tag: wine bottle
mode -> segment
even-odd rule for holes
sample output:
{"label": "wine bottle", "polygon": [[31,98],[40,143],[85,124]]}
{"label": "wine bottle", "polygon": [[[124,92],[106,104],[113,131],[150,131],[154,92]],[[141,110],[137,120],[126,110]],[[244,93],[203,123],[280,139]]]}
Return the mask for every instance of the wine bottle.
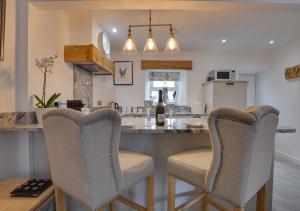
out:
{"label": "wine bottle", "polygon": [[163,105],[162,96],[162,90],[159,90],[159,96],[158,103],[156,109],[156,125],[159,126],[164,126],[165,120],[165,110]]}

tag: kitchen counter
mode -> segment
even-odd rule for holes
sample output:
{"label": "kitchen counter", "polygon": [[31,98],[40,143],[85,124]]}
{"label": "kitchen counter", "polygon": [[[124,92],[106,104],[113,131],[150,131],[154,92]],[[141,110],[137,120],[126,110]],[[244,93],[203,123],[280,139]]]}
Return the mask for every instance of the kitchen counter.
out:
{"label": "kitchen counter", "polygon": [[[197,118],[187,117],[171,118],[173,120],[167,119],[166,123],[164,127],[156,126],[155,123],[155,118],[151,118],[151,126],[147,126],[147,119],[138,117],[137,118],[131,117],[122,117],[122,132],[125,133],[208,133],[207,121],[207,117]],[[41,124],[21,124],[0,124],[0,131],[33,132],[37,132],[42,131],[43,127]],[[295,133],[297,129],[293,128],[279,125],[277,129],[277,133]],[[188,128],[187,125],[191,123],[195,123],[193,124],[201,125],[201,128]],[[172,120],[172,126],[167,126],[169,125]]]}

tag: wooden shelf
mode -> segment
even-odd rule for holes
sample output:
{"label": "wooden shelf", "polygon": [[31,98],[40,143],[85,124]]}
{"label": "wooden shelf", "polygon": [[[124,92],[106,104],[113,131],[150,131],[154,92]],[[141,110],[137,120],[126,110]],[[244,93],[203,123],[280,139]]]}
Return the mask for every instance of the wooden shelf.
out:
{"label": "wooden shelf", "polygon": [[0,210],[10,211],[23,210],[29,211],[40,210],[40,209],[43,205],[45,203],[49,202],[54,195],[54,187],[52,186],[45,190],[40,196],[36,197],[10,197],[10,193],[13,189],[27,181],[27,179],[7,179],[7,180],[0,182]]}
{"label": "wooden shelf", "polygon": [[112,61],[110,60],[104,55],[92,44],[88,45],[70,45],[64,46],[64,61],[67,62],[77,65],[90,72],[92,72],[96,74],[97,75],[114,75],[115,73],[115,67]]}

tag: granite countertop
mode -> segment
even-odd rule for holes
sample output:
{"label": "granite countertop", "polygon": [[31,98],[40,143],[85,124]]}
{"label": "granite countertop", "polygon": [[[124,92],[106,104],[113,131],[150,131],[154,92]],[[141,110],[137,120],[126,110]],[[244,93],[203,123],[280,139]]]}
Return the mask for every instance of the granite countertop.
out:
{"label": "granite countertop", "polygon": [[[151,118],[151,125],[147,125],[147,118],[122,117],[122,132],[125,133],[208,133],[207,121],[207,117],[197,118],[186,118],[182,117],[178,118],[173,118],[172,120],[168,119],[164,127],[160,127],[155,125],[155,118]],[[13,124],[0,124],[0,131],[33,132],[37,132],[42,131],[43,128],[41,124],[34,124],[18,123]],[[279,125],[277,129],[277,133],[295,133],[297,129],[293,128]],[[186,124],[192,124],[199,126],[200,124],[201,128],[188,128]],[[172,121],[172,124],[169,123]]]}
{"label": "granite countertop", "polygon": [[[122,132],[125,133],[208,133],[207,120],[206,118],[173,118],[171,119],[167,118],[165,124],[165,126],[156,126],[155,122],[155,118],[151,118],[149,122],[151,123],[147,125],[147,118],[139,118],[127,117],[123,117],[122,120]],[[191,128],[187,127],[187,125],[192,123],[198,125],[196,126],[201,126],[201,128]]]}
{"label": "granite countertop", "polygon": [[0,124],[0,133],[1,131],[24,132],[38,132],[42,130],[43,126],[40,124]]}
{"label": "granite countertop", "polygon": [[296,128],[288,127],[280,125],[278,125],[277,130],[276,132],[279,133],[296,133]]}
{"label": "granite countertop", "polygon": [[[197,118],[189,117],[191,118],[186,118],[178,117],[180,118],[167,119],[168,125],[167,123],[164,127],[160,126],[156,126],[155,122],[155,118],[151,118],[151,125],[147,127],[147,120],[148,119],[144,118],[122,117],[122,132],[127,133],[208,133],[209,131],[207,124],[207,117]],[[296,129],[294,128],[278,125],[276,133],[296,133]],[[188,127],[188,125],[195,125],[199,127]],[[173,124],[169,124],[171,120]]]}
{"label": "granite countertop", "polygon": [[37,121],[35,112],[7,112],[5,113],[0,113],[0,131],[17,131],[32,132],[36,132],[41,130],[42,129],[42,125],[40,125],[36,124]]}
{"label": "granite countertop", "polygon": [[[209,115],[207,114],[197,114],[189,112],[176,112],[178,113],[174,113],[173,116],[175,118],[197,118],[206,117]],[[139,117],[143,118],[147,117],[147,114],[145,113],[123,113],[122,112],[121,117]],[[151,113],[150,115],[151,117],[155,117],[155,113]],[[169,117],[169,113],[166,113],[166,117]]]}

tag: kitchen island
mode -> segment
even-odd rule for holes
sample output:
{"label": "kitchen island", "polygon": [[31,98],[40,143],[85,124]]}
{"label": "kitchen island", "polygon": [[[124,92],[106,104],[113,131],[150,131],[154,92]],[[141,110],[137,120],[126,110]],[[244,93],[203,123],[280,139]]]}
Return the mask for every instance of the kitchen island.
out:
{"label": "kitchen island", "polygon": [[[165,127],[156,127],[154,118],[150,119],[151,125],[146,118],[122,117],[122,131],[120,143],[120,149],[129,150],[147,154],[153,157],[155,162],[155,211],[161,211],[166,210],[167,186],[167,180],[166,161],[169,156],[183,151],[196,149],[202,147],[210,147],[209,131],[207,125],[207,117],[198,118],[184,117],[173,118],[172,120],[168,119]],[[29,139],[28,146],[28,152],[25,157],[20,159],[28,160],[29,176],[34,177],[49,177],[50,175],[47,153],[43,137],[42,129],[42,125],[36,124],[0,124],[0,133],[22,133],[28,133]],[[189,198],[199,194],[199,190],[197,190],[192,186],[181,181],[177,181],[177,204],[180,204]],[[140,203],[144,205],[144,182],[142,182],[133,189],[125,193],[129,198],[133,198]],[[85,210],[84,206],[74,200],[69,200],[70,210]],[[283,133],[295,132],[296,129],[279,126],[276,132]],[[269,201],[267,210],[271,210],[271,202],[272,178],[269,184]],[[255,204],[255,200],[251,200],[247,206],[247,211],[254,210]],[[122,205],[116,204],[117,210],[130,210]],[[198,203],[194,207],[189,210],[197,210]],[[187,126],[192,124],[192,128]]]}

